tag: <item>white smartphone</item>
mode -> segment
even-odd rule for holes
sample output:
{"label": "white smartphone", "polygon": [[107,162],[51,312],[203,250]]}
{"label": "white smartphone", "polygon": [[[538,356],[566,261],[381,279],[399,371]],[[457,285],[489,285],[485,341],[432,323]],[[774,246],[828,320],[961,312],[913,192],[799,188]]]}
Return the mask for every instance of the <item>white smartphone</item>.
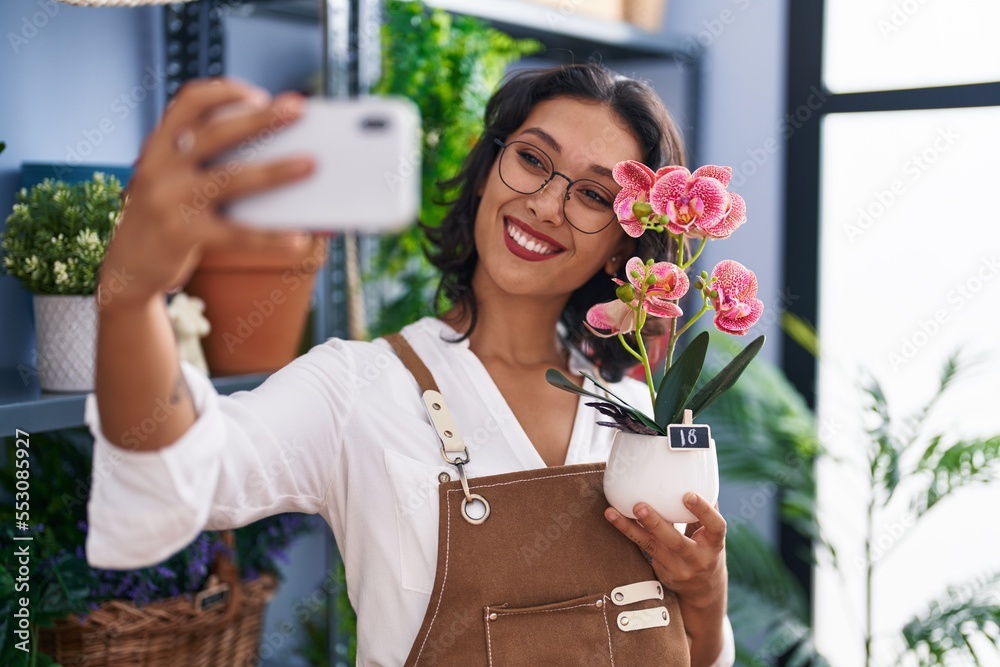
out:
{"label": "white smartphone", "polygon": [[387,97],[340,99],[307,98],[303,115],[295,122],[273,133],[262,133],[215,162],[216,169],[234,160],[245,163],[267,161],[305,154],[313,155],[316,166],[314,172],[305,179],[230,202],[224,211],[234,222],[256,227],[326,231],[395,232],[415,221],[419,213],[421,184],[420,120],[417,106],[405,98]]}

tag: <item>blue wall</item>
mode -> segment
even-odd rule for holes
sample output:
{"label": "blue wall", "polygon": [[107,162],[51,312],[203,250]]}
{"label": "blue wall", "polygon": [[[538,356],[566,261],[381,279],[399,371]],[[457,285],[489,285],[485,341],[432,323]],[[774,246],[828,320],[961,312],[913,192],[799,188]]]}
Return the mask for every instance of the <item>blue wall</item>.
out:
{"label": "blue wall", "polygon": [[[10,211],[19,182],[20,162],[89,163],[128,165],[134,161],[143,137],[153,126],[163,99],[163,71],[156,66],[159,9],[104,9],[75,7],[48,0],[5,0],[0,6],[0,88],[3,98],[0,120],[0,139],[8,143],[0,159],[0,229]],[[5,373],[20,363],[31,364],[34,345],[30,298],[13,278],[0,275],[0,369]]]}

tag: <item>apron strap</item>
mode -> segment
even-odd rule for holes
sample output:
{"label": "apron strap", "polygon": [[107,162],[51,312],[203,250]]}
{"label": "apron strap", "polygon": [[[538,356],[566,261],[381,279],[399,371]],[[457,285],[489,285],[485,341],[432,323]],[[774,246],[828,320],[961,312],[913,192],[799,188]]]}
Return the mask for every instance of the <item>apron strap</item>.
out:
{"label": "apron strap", "polygon": [[384,337],[405,366],[415,378],[422,393],[430,390],[439,392],[438,387],[430,371],[413,349],[403,335],[397,332]]}
{"label": "apron strap", "polygon": [[430,371],[403,336],[398,332],[384,337],[405,366],[415,378],[422,392],[423,401],[429,417],[437,432],[442,444],[441,454],[447,462],[457,466],[464,482],[465,476],[462,467],[470,461],[468,449],[464,442]]}

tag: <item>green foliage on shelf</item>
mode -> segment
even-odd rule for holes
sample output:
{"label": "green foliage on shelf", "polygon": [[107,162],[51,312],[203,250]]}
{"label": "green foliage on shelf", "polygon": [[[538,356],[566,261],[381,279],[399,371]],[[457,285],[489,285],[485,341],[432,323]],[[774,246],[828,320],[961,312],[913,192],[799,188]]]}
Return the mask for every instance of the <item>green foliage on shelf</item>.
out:
{"label": "green foliage on shelf", "polygon": [[[449,201],[456,193],[440,191],[439,182],[454,177],[481,133],[486,102],[500,82],[509,63],[540,49],[541,44],[532,40],[515,39],[471,17],[453,15],[438,9],[430,9],[417,0],[391,0],[387,3],[383,30],[382,77],[372,92],[384,95],[397,95],[411,99],[420,108],[423,130],[421,175],[421,222],[431,226],[439,225],[447,209],[441,202]],[[373,337],[393,332],[431,312],[431,299],[437,274],[423,256],[424,236],[414,224],[402,234],[382,237],[372,263],[377,269],[377,279],[398,283],[398,295],[384,300],[370,328]]]}
{"label": "green foliage on shelf", "polygon": [[23,188],[19,191],[0,244],[3,254],[2,270],[17,278],[28,291],[38,294],[63,295],[88,295],[94,293],[99,268],[118,219],[121,207],[122,184],[114,177],[96,171],[91,180],[73,185],[48,179],[28,190]]}
{"label": "green foliage on shelf", "polygon": [[120,213],[122,187],[117,178],[96,171],[92,180],[72,185],[48,179],[28,190],[24,188],[20,190],[3,234],[3,272],[20,280],[25,289],[35,294],[93,294],[97,286],[97,275]]}

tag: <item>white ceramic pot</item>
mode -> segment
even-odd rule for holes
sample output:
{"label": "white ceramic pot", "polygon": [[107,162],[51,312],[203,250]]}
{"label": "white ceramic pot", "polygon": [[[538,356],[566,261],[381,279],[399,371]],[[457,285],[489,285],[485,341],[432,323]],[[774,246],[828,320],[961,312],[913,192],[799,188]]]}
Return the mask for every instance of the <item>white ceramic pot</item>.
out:
{"label": "white ceramic pot", "polygon": [[43,391],[54,392],[80,392],[93,390],[96,350],[97,312],[96,301],[93,295],[81,296],[43,295],[35,294],[33,298],[39,384]]}
{"label": "white ceramic pot", "polygon": [[671,450],[668,437],[619,432],[615,436],[604,478],[604,492],[609,503],[624,516],[634,519],[633,508],[639,502],[646,502],[665,519],[673,523],[688,523],[697,520],[683,503],[683,495],[692,490],[712,503],[717,502],[719,489],[718,465],[714,439],[710,441],[710,448],[697,450]]}

